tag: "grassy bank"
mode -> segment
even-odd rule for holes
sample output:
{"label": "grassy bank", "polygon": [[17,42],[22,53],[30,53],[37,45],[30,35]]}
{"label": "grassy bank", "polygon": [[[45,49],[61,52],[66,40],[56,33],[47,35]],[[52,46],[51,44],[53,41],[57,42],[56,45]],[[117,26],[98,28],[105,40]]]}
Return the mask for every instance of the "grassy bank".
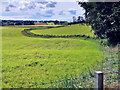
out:
{"label": "grassy bank", "polygon": [[43,35],[56,35],[60,36],[67,35],[84,35],[88,36],[93,37],[94,35],[93,31],[91,31],[91,26],[88,26],[84,24],[85,25],[77,24],[75,25],[73,25],[69,26],[71,25],[59,28],[53,28],[47,29],[43,30],[45,29],[42,29],[38,30],[40,29],[34,30],[31,31],[31,32],[36,34]]}
{"label": "grassy bank", "polygon": [[[18,26],[20,27],[10,26],[12,27],[2,27],[2,39],[3,37],[2,44],[2,63],[3,67],[2,72],[2,79],[3,77],[2,84],[3,88],[12,88],[12,87],[16,88],[21,87],[25,87],[30,85],[34,85],[40,83],[44,83],[61,79],[66,75],[68,75],[68,77],[72,77],[70,76],[77,77],[74,75],[80,75],[81,73],[85,73],[84,71],[93,66],[94,66],[98,65],[96,64],[102,61],[104,57],[103,56],[102,52],[98,49],[99,44],[97,44],[98,42],[92,39],[76,38],[43,38],[27,37],[23,35],[22,35],[21,31],[26,29],[22,27]],[[76,26],[72,25],[74,26],[68,26],[72,28],[76,28]],[[64,27],[67,31],[69,29],[65,27]],[[86,31],[90,31],[86,27]],[[31,27],[27,27],[25,28],[30,28]],[[88,32],[85,33],[88,35]],[[44,86],[45,85],[41,86],[44,87]],[[52,33],[52,28],[51,31]],[[74,30],[73,33],[74,35]]]}

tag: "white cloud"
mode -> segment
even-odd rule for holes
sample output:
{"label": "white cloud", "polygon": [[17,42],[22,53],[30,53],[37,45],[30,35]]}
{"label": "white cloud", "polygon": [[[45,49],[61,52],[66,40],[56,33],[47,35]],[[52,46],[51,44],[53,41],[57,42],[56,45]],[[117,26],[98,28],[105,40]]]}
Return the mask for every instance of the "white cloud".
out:
{"label": "white cloud", "polygon": [[[41,20],[63,20],[61,19],[65,20],[72,19],[73,15],[75,15],[76,12],[76,16],[81,15],[83,12],[83,10],[78,6],[76,2],[59,2],[55,3],[55,0],[28,0],[12,0],[9,2],[4,2],[2,8],[3,6],[2,12],[3,14],[2,18],[5,19],[31,19],[38,20],[36,19]],[[64,11],[63,12],[64,15],[59,15],[60,11]],[[6,11],[6,7],[8,10],[9,11]],[[7,8],[8,6],[9,8]]]}
{"label": "white cloud", "polygon": [[[49,17],[53,15],[54,15],[53,11],[49,13],[47,12],[54,9],[56,4],[57,3],[52,1],[46,0],[35,0],[37,1],[33,0],[20,0],[18,3],[18,0],[12,0],[6,3],[3,3],[4,5],[2,12],[4,16],[5,14],[4,18],[6,16],[7,18],[10,14],[11,17],[11,15],[15,15],[20,13],[24,14],[20,17],[23,17],[25,15],[31,15],[31,17],[34,16],[36,16],[36,13],[40,13],[38,14],[45,17]],[[16,19],[18,16],[17,17],[14,16]]]}
{"label": "white cloud", "polygon": [[24,20],[22,19],[26,20],[30,20],[31,19],[32,21],[32,18],[29,18],[32,16],[28,16],[25,15],[21,16],[6,16],[8,17],[4,16],[0,16],[0,19],[5,19],[10,20],[8,19],[15,20]]}
{"label": "white cloud", "polygon": [[[22,10],[23,11],[28,11],[30,9],[36,9],[34,10],[38,9],[42,10],[40,9],[50,8],[54,8],[55,7],[57,3],[50,0],[10,0],[6,3],[8,3],[6,7],[3,8],[7,8],[3,10],[10,11],[12,12],[13,11],[15,12],[16,11],[17,12]],[[12,10],[11,9],[11,7],[8,6],[11,5],[16,6],[16,7],[12,7]],[[37,7],[38,7],[38,8],[37,9]],[[14,10],[13,9],[14,8]]]}
{"label": "white cloud", "polygon": [[76,15],[77,10],[75,9],[70,9],[66,10],[61,10],[59,13],[59,15],[68,15],[73,14],[71,15]]}
{"label": "white cloud", "polygon": [[79,0],[77,0],[54,0],[57,2],[75,2]]}

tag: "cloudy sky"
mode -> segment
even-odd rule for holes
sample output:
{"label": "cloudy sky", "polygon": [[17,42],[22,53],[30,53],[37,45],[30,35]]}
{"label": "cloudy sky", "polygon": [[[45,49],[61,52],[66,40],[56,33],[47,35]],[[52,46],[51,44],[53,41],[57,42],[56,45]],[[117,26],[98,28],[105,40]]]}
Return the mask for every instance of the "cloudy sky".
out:
{"label": "cloudy sky", "polygon": [[0,19],[19,20],[63,20],[72,21],[72,17],[75,16],[76,16],[76,17],[80,15],[81,17],[82,15],[83,17],[84,9],[78,5],[76,1],[78,0],[68,0],[70,1],[66,0],[67,1],[63,0],[0,0],[0,7],[1,5],[0,9],[2,10],[0,10],[1,16],[0,14]]}

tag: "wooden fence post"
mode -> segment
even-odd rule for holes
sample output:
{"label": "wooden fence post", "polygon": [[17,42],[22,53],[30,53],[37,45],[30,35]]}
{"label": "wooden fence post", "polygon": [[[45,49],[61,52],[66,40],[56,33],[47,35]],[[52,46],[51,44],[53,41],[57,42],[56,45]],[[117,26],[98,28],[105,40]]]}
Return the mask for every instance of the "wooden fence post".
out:
{"label": "wooden fence post", "polygon": [[103,90],[103,73],[100,71],[95,71],[95,84],[94,89],[97,90]]}
{"label": "wooden fence post", "polygon": [[120,42],[118,45],[118,84],[120,84]]}

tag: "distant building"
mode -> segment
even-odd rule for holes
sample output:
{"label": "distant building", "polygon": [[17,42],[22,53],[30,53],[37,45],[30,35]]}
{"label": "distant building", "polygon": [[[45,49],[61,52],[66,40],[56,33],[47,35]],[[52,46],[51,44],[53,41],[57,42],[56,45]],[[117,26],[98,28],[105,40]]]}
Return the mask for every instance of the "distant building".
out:
{"label": "distant building", "polygon": [[49,25],[46,23],[42,23],[34,22],[35,25]]}

